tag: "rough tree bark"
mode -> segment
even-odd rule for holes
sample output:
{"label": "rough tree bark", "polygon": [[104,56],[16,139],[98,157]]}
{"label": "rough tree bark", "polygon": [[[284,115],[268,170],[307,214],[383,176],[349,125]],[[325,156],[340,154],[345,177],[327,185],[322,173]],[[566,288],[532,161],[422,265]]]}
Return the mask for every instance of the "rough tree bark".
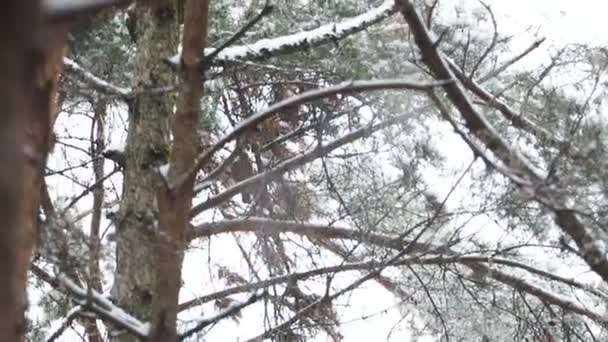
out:
{"label": "rough tree bark", "polygon": [[182,47],[183,70],[180,79],[180,91],[172,131],[174,139],[170,155],[170,166],[165,183],[159,188],[158,199],[160,214],[158,262],[157,269],[158,292],[154,298],[154,320],[151,341],[160,342],[168,342],[177,341],[176,323],[178,311],[178,297],[181,286],[181,269],[184,251],[186,247],[193,193],[194,174],[189,175],[188,179],[175,189],[169,189],[168,184],[174,184],[186,174],[192,166],[199,150],[200,141],[198,127],[204,81],[199,62],[199,55],[205,46],[207,34],[208,0],[187,0],[184,9],[185,14]]}
{"label": "rough tree bark", "polygon": [[54,105],[58,76],[61,70],[64,36],[62,29],[43,28],[42,14],[39,1],[4,1],[0,15],[0,40],[3,51],[0,55],[0,100],[3,110],[0,116],[0,164],[4,166],[0,172],[0,217],[3,225],[0,229],[0,311],[0,341],[20,341],[26,329],[24,310],[27,304],[25,290],[31,254],[36,240],[37,218],[44,168],[51,141],[50,127],[56,112]]}
{"label": "rough tree bark", "polygon": [[[126,151],[127,166],[124,178],[121,206],[115,218],[116,232],[116,268],[112,294],[114,301],[128,312],[141,319],[148,321],[152,321],[152,303],[156,293],[156,271],[157,253],[156,228],[158,224],[158,207],[156,199],[156,189],[158,185],[158,167],[168,162],[168,153],[169,133],[168,124],[175,102],[171,96],[167,95],[142,94],[129,102],[129,121]],[[152,6],[146,0],[136,3],[135,14],[137,18],[135,74],[133,88],[156,87],[174,83],[174,73],[160,61],[162,56],[171,56],[177,49],[179,30],[176,9],[171,1],[155,1]],[[136,337],[116,331],[111,332],[114,341],[138,341]]]}

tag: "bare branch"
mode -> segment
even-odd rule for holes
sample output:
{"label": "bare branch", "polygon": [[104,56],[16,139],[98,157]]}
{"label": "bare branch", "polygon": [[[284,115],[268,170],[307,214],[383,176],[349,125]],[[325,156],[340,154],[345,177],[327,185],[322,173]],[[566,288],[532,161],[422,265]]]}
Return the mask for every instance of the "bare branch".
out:
{"label": "bare branch", "polygon": [[[328,225],[275,220],[257,217],[252,217],[245,219],[227,220],[201,224],[193,228],[192,238],[201,238],[225,233],[248,232],[265,235],[269,235],[289,233],[305,236],[309,239],[339,239],[363,242],[370,245],[398,250],[409,244],[411,253],[442,253],[451,255],[444,260],[463,263],[482,262],[488,261],[487,257],[469,257],[455,256],[457,252],[449,250],[442,246],[418,242],[414,242],[395,236],[389,236],[384,234],[368,232],[345,227],[339,227]],[[601,292],[574,280],[556,275],[524,264],[513,260],[491,257],[493,263],[521,269],[550,280],[560,282],[586,291],[604,299],[608,299],[608,294]],[[419,263],[434,263],[430,259]],[[301,277],[306,277],[307,272],[303,272]],[[317,272],[307,276],[317,275]]]}
{"label": "bare branch", "polygon": [[133,98],[143,94],[162,94],[174,91],[178,88],[174,85],[169,85],[161,87],[134,89],[130,87],[121,87],[114,84],[95,75],[70,58],[64,57],[63,60],[65,71],[70,75],[84,82],[100,93],[108,95],[116,96],[124,100]]}
{"label": "bare branch", "polygon": [[[538,298],[542,301],[588,317],[600,323],[608,322],[602,315],[589,310],[567,298],[550,292],[523,279],[490,267],[485,264],[502,265],[521,269],[544,278],[578,288],[604,299],[608,298],[606,294],[574,280],[553,274],[516,261],[497,257],[477,256],[461,256],[456,252],[441,246],[411,241],[375,233],[368,233],[346,228],[323,225],[300,223],[289,221],[278,221],[254,217],[249,219],[239,220],[229,220],[199,225],[193,230],[198,231],[200,237],[233,232],[252,232],[266,234],[291,233],[305,236],[311,239],[344,239],[364,242],[376,246],[402,251],[405,247],[410,246],[408,253],[435,254],[444,254],[439,256],[415,257],[401,260],[390,265],[419,264],[435,264],[460,263],[480,273],[518,290],[528,293]],[[354,270],[367,270],[380,266],[379,262],[363,262],[329,267],[274,278],[256,283],[234,287],[211,294],[180,304],[180,311],[202,303],[237,293],[254,290],[293,280],[304,279],[324,274]]]}
{"label": "bare branch", "polygon": [[180,177],[177,182],[169,184],[171,189],[177,189],[183,182],[194,174],[211,159],[211,157],[228,143],[242,135],[245,131],[286,108],[297,106],[316,100],[340,94],[378,90],[403,89],[423,91],[444,85],[447,82],[421,83],[413,82],[405,80],[376,80],[374,81],[348,81],[335,86],[308,91],[281,101],[272,105],[264,110],[249,117],[236,126],[232,131],[222,138],[213,146],[198,156],[194,161],[193,165],[188,172]]}
{"label": "bare branch", "polygon": [[511,66],[526,56],[541,45],[547,38],[542,38],[535,41],[526,49],[521,53],[505,61],[502,65],[495,69],[480,77],[477,81],[478,84],[482,84],[491,79],[497,76],[503,72]]}
{"label": "bare branch", "polygon": [[537,125],[527,118],[517,113],[503,102],[499,99],[483,88],[476,82],[464,74],[453,61],[446,57],[445,58],[451,69],[460,82],[470,91],[478,97],[488,106],[496,109],[515,127],[530,133],[538,139],[544,142],[546,142],[556,147],[562,146],[564,142],[552,133]]}
{"label": "bare branch", "polygon": [[491,42],[488,46],[484,51],[471,70],[469,77],[473,79],[475,74],[479,68],[489,55],[495,47],[498,41],[498,25],[496,19],[492,10],[489,5],[480,0],[478,1],[486,10],[489,14],[493,25],[493,34]]}
{"label": "bare branch", "polygon": [[234,315],[244,308],[253,304],[266,296],[265,292],[258,294],[254,294],[247,299],[246,301],[234,304],[229,307],[221,312],[211,317],[204,319],[200,320],[198,324],[194,327],[179,335],[178,341],[181,341],[189,337],[208,326],[216,323],[223,319]]}
{"label": "bare branch", "polygon": [[368,136],[377,131],[406,120],[412,115],[409,113],[402,115],[396,116],[375,125],[371,125],[354,131],[339,138],[327,144],[314,148],[308,152],[295,156],[280,163],[271,169],[241,181],[220,193],[193,207],[191,211],[191,216],[195,216],[205,210],[224,202],[239,193],[251,187],[267,181],[273,177],[300,166],[326,155],[332,151],[338,148],[361,138]]}
{"label": "bare branch", "polygon": [[[254,232],[260,234],[268,234],[291,233],[299,235],[303,235],[311,239],[343,239],[357,241],[363,241],[370,244],[395,249],[401,248],[406,244],[410,244],[410,241],[394,237],[343,227],[339,227],[325,224],[303,223],[292,221],[287,221],[275,220],[258,217],[250,217],[246,219],[227,220],[216,222],[204,223],[193,228],[191,238],[201,238],[225,233],[244,232]],[[424,243],[417,243],[410,249],[414,252],[420,252],[432,250],[439,251],[439,247],[434,247]]]}

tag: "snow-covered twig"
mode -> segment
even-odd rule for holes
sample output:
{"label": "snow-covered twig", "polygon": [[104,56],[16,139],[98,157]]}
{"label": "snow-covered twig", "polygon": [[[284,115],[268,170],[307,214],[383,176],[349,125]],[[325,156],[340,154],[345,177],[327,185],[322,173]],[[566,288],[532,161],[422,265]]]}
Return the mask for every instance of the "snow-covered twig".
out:
{"label": "snow-covered twig", "polygon": [[48,337],[46,341],[50,342],[54,341],[60,337],[66,329],[70,326],[72,322],[78,315],[82,310],[82,306],[80,305],[76,305],[78,306],[73,307],[67,314],[62,324]]}
{"label": "snow-covered twig", "polygon": [[204,56],[204,60],[202,61],[204,69],[212,63],[213,59],[217,56],[223,51],[239,39],[251,28],[265,16],[271,13],[273,6],[267,1],[261,12],[252,19],[236,32],[228,39],[217,48],[212,51],[209,55]]}
{"label": "snow-covered twig", "polygon": [[[270,39],[263,39],[251,44],[226,48],[215,56],[214,61],[218,63],[222,62],[266,59],[266,58],[304,49],[315,47],[330,42],[342,39],[350,35],[364,30],[370,26],[381,21],[395,12],[395,5],[393,0],[386,0],[378,7],[358,16],[347,19],[339,23],[331,23],[321,26],[316,29]],[[176,67],[180,65],[181,55],[177,54],[165,60]],[[207,56],[214,54],[215,49],[209,48],[204,50],[204,55]]]}
{"label": "snow-covered twig", "polygon": [[96,314],[99,318],[131,333],[140,338],[145,339],[149,334],[150,327],[148,323],[141,321],[129,314],[106,298],[102,295],[95,291],[85,289],[79,286],[69,279],[65,274],[61,273],[56,276],[50,274],[37,266],[32,265],[31,269],[34,274],[55,288],[64,291],[70,298],[84,309],[88,310]]}
{"label": "snow-covered twig", "polygon": [[65,70],[70,73],[78,77],[83,81],[90,85],[96,90],[106,94],[115,95],[122,97],[128,97],[132,95],[132,88],[121,87],[114,85],[107,81],[95,75],[89,71],[84,68],[76,62],[70,58],[64,57],[63,61]]}

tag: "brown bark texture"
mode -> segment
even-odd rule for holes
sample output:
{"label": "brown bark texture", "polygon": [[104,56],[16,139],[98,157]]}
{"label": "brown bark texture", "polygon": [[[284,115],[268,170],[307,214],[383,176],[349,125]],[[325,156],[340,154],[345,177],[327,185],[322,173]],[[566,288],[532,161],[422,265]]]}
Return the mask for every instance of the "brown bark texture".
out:
{"label": "brown bark texture", "polygon": [[39,1],[5,0],[0,8],[0,42],[2,49],[0,56],[0,101],[2,108],[0,119],[0,201],[0,217],[2,224],[0,231],[0,313],[0,341],[20,341],[27,328],[23,312],[27,305],[25,290],[30,260],[36,239],[38,210],[44,169],[51,139],[51,124],[56,113],[55,103],[58,76],[61,71],[65,31],[60,28],[43,27],[42,15]]}
{"label": "brown bark texture", "polygon": [[[126,151],[126,169],[123,182],[123,194],[120,209],[116,217],[116,271],[111,295],[116,304],[139,319],[146,321],[153,321],[153,302],[157,292],[156,268],[158,257],[158,208],[156,196],[156,190],[160,185],[157,169],[168,161],[169,132],[169,124],[175,103],[174,96],[160,96],[152,94],[143,94],[129,102],[129,121]],[[133,13],[137,18],[136,32],[137,42],[133,88],[164,86],[175,82],[175,74],[169,67],[159,61],[159,56],[170,56],[175,53],[179,39],[179,28],[176,9],[172,1],[161,1],[151,6],[146,2],[138,2]],[[113,341],[138,341],[139,339],[127,332],[114,330],[110,335]]]}
{"label": "brown bark texture", "polygon": [[[166,186],[159,188],[158,197],[160,216],[157,274],[158,287],[153,307],[154,313],[154,321],[151,341],[177,341],[176,323],[178,311],[178,297],[181,284],[181,269],[184,251],[187,244],[187,233],[189,228],[190,210],[192,204],[194,175],[192,175],[176,189],[170,189]],[[184,69],[182,74],[176,113],[174,117],[172,131],[174,138],[169,161],[168,183],[181,178],[191,168],[199,150],[199,140],[198,127],[204,79],[199,66],[199,54],[206,45],[208,10],[208,1],[188,0],[185,4],[184,30],[182,43]]]}

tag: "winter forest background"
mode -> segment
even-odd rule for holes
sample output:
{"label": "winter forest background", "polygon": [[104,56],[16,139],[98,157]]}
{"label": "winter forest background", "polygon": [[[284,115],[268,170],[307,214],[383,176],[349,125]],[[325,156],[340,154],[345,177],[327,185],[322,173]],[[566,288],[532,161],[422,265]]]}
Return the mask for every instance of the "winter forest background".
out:
{"label": "winter forest background", "polygon": [[0,341],[446,341],[608,341],[608,121],[607,94],[608,41],[601,35],[603,7],[598,1],[400,0],[373,1],[151,0],[27,1],[9,0],[0,12],[0,96],[4,109],[0,125],[0,213],[4,226],[0,233],[0,330]]}

